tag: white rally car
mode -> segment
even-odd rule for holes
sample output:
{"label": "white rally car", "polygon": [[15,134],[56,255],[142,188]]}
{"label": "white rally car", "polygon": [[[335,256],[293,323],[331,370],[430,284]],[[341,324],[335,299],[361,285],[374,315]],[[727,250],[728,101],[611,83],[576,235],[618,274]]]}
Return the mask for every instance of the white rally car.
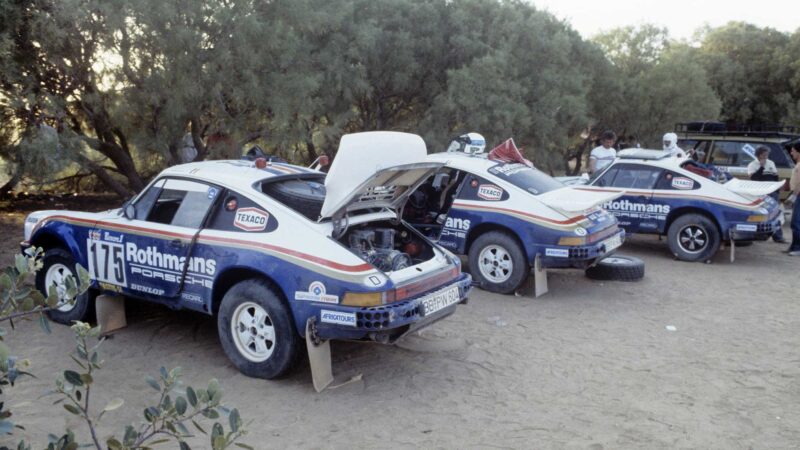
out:
{"label": "white rally car", "polygon": [[42,211],[33,213],[26,218],[24,247],[35,246],[45,248],[44,267],[38,274],[37,287],[45,293],[51,285],[64,292],[66,275],[76,274],[76,263],[89,268],[93,290],[49,313],[54,320],[65,323],[85,318],[97,292],[112,292],[181,309],[217,315],[219,338],[228,357],[246,375],[271,379],[286,372],[299,354],[304,334],[316,341],[332,339],[366,340],[387,343],[453,313],[457,304],[465,300],[471,285],[470,275],[461,272],[461,261],[400,220],[398,210],[409,193],[442,165],[425,161],[426,149],[421,137],[405,133],[375,132],[343,136],[337,158],[328,175],[297,166],[260,159],[253,161],[217,161],[186,164],[165,170],[123,208],[97,213]]}
{"label": "white rally car", "polygon": [[616,218],[598,206],[619,197],[620,193],[594,193],[572,189],[537,169],[530,167],[513,144],[513,140],[509,140],[488,154],[472,154],[456,151],[428,155],[428,162],[445,166],[438,173],[430,177],[409,199],[404,211],[405,220],[444,247],[458,254],[468,255],[471,274],[484,290],[501,293],[513,293],[524,282],[537,259],[542,268],[588,268],[614,252],[624,241],[625,231],[618,226]]}
{"label": "white rally car", "polygon": [[619,152],[616,160],[589,180],[577,178],[563,179],[575,188],[584,192],[622,194],[621,198],[603,203],[603,208],[614,214],[627,232],[666,235],[670,249],[677,259],[688,261],[708,261],[717,251],[723,241],[734,243],[768,239],[780,224],[780,210],[777,202],[767,195],[783,187],[783,182],[761,182],[755,181],[715,179],[713,168],[688,159],[679,159],[662,150],[627,149]]}

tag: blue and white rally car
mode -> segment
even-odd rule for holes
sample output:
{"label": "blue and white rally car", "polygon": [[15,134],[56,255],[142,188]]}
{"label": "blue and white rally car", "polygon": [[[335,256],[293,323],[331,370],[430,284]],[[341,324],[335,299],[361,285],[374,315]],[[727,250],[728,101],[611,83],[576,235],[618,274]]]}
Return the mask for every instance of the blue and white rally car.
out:
{"label": "blue and white rally car", "polygon": [[472,278],[461,271],[460,261],[399,219],[398,208],[412,191],[442,165],[425,161],[426,149],[421,137],[405,133],[375,132],[343,136],[337,158],[327,175],[301,167],[265,161],[217,161],[186,164],[166,169],[123,208],[99,213],[44,211],[32,213],[25,222],[25,246],[38,246],[46,250],[36,286],[45,293],[51,285],[63,290],[65,276],[76,273],[76,263],[89,268],[93,290],[51,312],[51,319],[65,323],[84,318],[90,310],[94,293],[103,291],[218,316],[218,334],[227,356],[246,375],[270,379],[285,374],[297,357],[307,326],[315,339],[371,340],[385,344],[453,313],[457,304],[466,300]]}
{"label": "blue and white rally car", "polygon": [[[767,195],[782,187],[783,182],[762,182],[734,179],[721,183],[710,179],[711,171],[689,159],[680,159],[660,150],[629,149],[618,152],[618,158],[604,170],[598,173],[584,186],[572,185],[578,190],[595,193],[621,193],[623,197],[603,204],[603,208],[616,216],[627,232],[666,235],[671,252],[679,259],[687,261],[708,261],[718,250],[722,242],[745,242],[768,239],[780,224],[779,204]],[[566,182],[578,183],[574,179]]]}
{"label": "blue and white rally car", "polygon": [[404,219],[442,246],[458,254],[468,255],[471,273],[484,290],[501,293],[513,293],[526,279],[537,257],[542,268],[586,268],[614,252],[624,241],[625,231],[618,226],[616,219],[598,206],[621,196],[614,193],[594,193],[572,189],[539,170],[529,166],[509,139],[501,159],[496,159],[494,149],[489,155],[459,151],[431,154],[427,161],[445,166],[424,183],[409,199],[404,211]]}

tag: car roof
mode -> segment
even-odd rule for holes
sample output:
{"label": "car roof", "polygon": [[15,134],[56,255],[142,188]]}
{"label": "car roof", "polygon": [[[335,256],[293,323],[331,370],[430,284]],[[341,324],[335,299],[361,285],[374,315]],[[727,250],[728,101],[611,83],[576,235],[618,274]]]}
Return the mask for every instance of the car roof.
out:
{"label": "car roof", "polygon": [[662,150],[648,149],[633,148],[622,150],[617,154],[617,159],[614,163],[626,163],[630,162],[641,163],[658,167],[674,169],[679,168],[681,164],[687,159],[683,158],[677,158],[670,153]]}
{"label": "car roof", "polygon": [[189,163],[170,167],[163,171],[159,176],[177,176],[190,178],[227,186],[231,188],[243,190],[251,188],[255,183],[260,181],[283,176],[314,174],[324,177],[324,173],[307,168],[286,163],[271,162],[263,169],[255,168],[255,161],[241,160],[215,160]]}
{"label": "car roof", "polygon": [[445,163],[450,166],[457,167],[458,169],[475,172],[483,172],[500,163],[500,161],[488,160],[486,155],[472,155],[461,152],[441,152],[439,153],[429,154],[427,158],[430,161],[440,162]]}

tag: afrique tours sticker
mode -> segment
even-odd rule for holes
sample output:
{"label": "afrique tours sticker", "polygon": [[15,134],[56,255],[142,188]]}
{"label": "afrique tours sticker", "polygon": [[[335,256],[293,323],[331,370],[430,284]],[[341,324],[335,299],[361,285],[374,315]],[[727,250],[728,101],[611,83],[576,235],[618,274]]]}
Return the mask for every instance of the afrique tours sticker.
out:
{"label": "afrique tours sticker", "polygon": [[245,231],[262,231],[266,229],[269,217],[269,213],[260,209],[251,207],[249,208],[243,208],[237,209],[235,215],[234,226]]}
{"label": "afrique tours sticker", "polygon": [[477,194],[480,198],[491,201],[496,201],[501,199],[503,192],[502,188],[495,185],[487,184],[479,185]]}
{"label": "afrique tours sticker", "polygon": [[678,189],[684,190],[688,190],[692,189],[694,185],[694,181],[688,178],[682,177],[676,177],[672,179],[671,184],[673,188]]}

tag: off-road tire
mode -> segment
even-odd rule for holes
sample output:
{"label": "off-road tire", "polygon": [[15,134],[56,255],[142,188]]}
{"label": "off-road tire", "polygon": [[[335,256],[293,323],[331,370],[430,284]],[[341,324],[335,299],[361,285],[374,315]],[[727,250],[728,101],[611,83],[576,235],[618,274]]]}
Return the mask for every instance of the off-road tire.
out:
{"label": "off-road tire", "polygon": [[[292,315],[287,305],[267,282],[257,279],[249,279],[238,283],[229,289],[223,297],[217,316],[219,338],[224,351],[233,364],[245,375],[256,378],[273,379],[287,374],[295,365],[300,353],[301,339],[295,328]],[[242,342],[241,334],[237,332],[241,323],[233,324],[232,320],[248,318],[249,311],[254,313],[259,307],[266,313],[268,318],[263,322],[273,330],[271,344],[266,346],[270,354],[265,359],[261,360],[254,340],[252,348]],[[254,323],[253,332],[257,331],[259,325]]]}
{"label": "off-road tire", "polygon": [[593,266],[586,269],[585,273],[588,278],[596,280],[621,281],[637,281],[643,279],[645,272],[645,264],[641,259],[626,255],[614,254],[599,261]]}
{"label": "off-road tire", "polygon": [[[671,251],[678,259],[691,262],[706,261],[713,257],[719,249],[721,242],[720,233],[715,223],[705,215],[690,213],[676,218],[671,224],[668,230],[668,244]],[[702,238],[703,245],[699,247],[698,243],[697,238]],[[695,249],[690,249],[693,244]]]}
{"label": "off-road tire", "polygon": [[[523,249],[517,240],[508,233],[500,231],[490,231],[479,236],[471,245],[468,253],[470,272],[481,288],[487,291],[504,294],[514,293],[526,279],[530,272],[530,267]],[[493,276],[489,268],[492,263],[487,258],[492,256],[492,249],[503,254],[502,260],[510,263],[510,270],[504,270],[497,266]],[[485,261],[481,261],[483,253]]]}
{"label": "off-road tire", "polygon": [[[46,251],[42,260],[43,264],[42,268],[37,272],[35,281],[36,287],[46,298],[48,294],[48,287],[45,286],[48,273],[51,271],[59,271],[64,275],[72,275],[76,284],[81,284],[77,276],[76,261],[70,252],[60,248],[54,248]],[[62,311],[55,309],[47,311],[48,317],[55,322],[69,325],[76,321],[86,321],[92,318],[94,313],[94,304],[95,292],[88,290],[76,296],[71,308],[66,311]]]}

